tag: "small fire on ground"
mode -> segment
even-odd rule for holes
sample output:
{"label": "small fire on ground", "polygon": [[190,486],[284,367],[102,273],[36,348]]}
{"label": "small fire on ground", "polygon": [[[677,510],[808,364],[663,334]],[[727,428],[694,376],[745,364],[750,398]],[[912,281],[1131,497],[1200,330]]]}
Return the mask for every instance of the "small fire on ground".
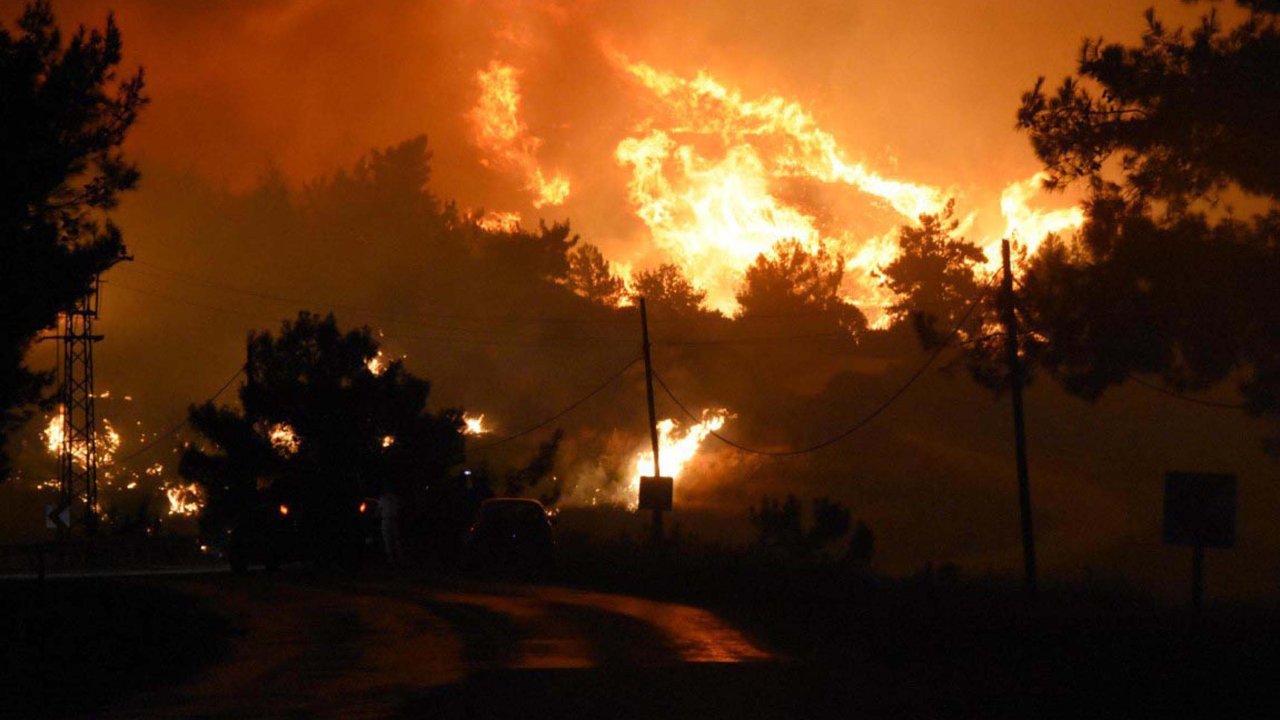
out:
{"label": "small fire on ground", "polygon": [[473,416],[464,413],[463,418],[463,434],[471,436],[480,436],[491,432],[491,428],[487,427],[484,422],[485,418],[484,414]]}
{"label": "small fire on ground", "polygon": [[[697,455],[704,441],[713,433],[719,431],[732,416],[725,408],[703,410],[700,421],[689,425],[681,426],[679,422],[670,418],[659,421],[657,425],[659,436],[659,462],[661,475],[674,478],[678,487],[682,472]],[[650,448],[635,454],[622,502],[630,509],[635,509],[638,502],[640,477],[652,475],[654,470],[653,453]]]}

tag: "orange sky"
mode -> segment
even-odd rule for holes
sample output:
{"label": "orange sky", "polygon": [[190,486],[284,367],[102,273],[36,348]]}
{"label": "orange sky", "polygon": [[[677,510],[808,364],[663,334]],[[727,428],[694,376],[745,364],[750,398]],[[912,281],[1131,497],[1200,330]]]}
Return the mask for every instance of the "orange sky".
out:
{"label": "orange sky", "polygon": [[[113,8],[124,31],[128,63],[146,67],[152,101],[133,137],[132,146],[144,166],[190,170],[243,187],[274,166],[298,180],[347,164],[368,151],[426,131],[435,150],[436,192],[475,205],[523,205],[518,180],[479,167],[464,116],[475,98],[474,74],[496,58],[521,69],[528,127],[543,140],[542,157],[593,192],[577,194],[565,209],[587,233],[626,236],[633,230],[611,201],[626,175],[612,160],[612,148],[643,116],[643,99],[611,65],[605,53],[612,49],[663,70],[689,75],[702,68],[749,96],[778,95],[800,102],[858,159],[885,173],[934,185],[960,188],[977,198],[1037,169],[1026,141],[1011,128],[1019,94],[1044,73],[1055,79],[1069,72],[1081,39],[1088,34],[1130,40],[1139,33],[1145,0],[1042,3],[949,1],[939,2],[684,2],[409,0],[242,0],[230,2],[151,0],[64,0],[54,5],[64,22],[99,22]],[[1191,18],[1203,9],[1165,1],[1160,11],[1174,20]],[[0,16],[12,18],[21,3],[4,0]]]}
{"label": "orange sky", "polygon": [[[847,160],[886,177],[955,193],[961,214],[976,213],[974,240],[1003,232],[999,193],[1039,169],[1026,138],[1012,128],[1019,97],[1042,74],[1055,83],[1072,70],[1082,38],[1093,35],[1130,43],[1138,37],[1149,0],[1099,0],[1047,3],[964,0],[925,2],[627,1],[329,0],[60,0],[53,4],[63,24],[100,22],[112,7],[124,32],[126,66],[145,66],[151,100],[128,144],[143,173],[142,188],[126,197],[120,216],[130,249],[140,260],[201,277],[290,296],[330,298],[337,292],[320,282],[294,287],[280,270],[282,253],[267,253],[227,231],[199,233],[202,182],[163,192],[189,174],[242,190],[274,168],[295,184],[351,164],[367,152],[426,132],[434,153],[432,191],[465,207],[520,212],[526,221],[565,218],[616,261],[643,263],[662,259],[627,192],[632,172],[615,157],[621,141],[651,133],[663,112],[660,101],[619,66],[618,55],[686,80],[703,71],[749,100],[776,96],[799,105],[838,143]],[[127,291],[129,285],[175,293],[140,262],[115,270],[104,293],[103,342],[97,360],[98,388],[136,394],[147,428],[167,427],[193,399],[207,397],[242,360],[247,327],[265,328],[289,312],[200,286],[184,288],[192,300],[252,314],[230,315]],[[1151,398],[1127,391],[1104,410],[1060,398],[1047,382],[1032,439],[1047,499],[1059,495],[1058,507],[1081,507],[1094,479],[1105,474],[1116,482],[1156,477],[1162,463],[1261,464],[1257,434],[1242,418],[1205,425],[1196,408],[1171,407],[1159,432],[1172,446],[1146,449],[1145,460],[1119,468],[1113,458],[1133,453],[1131,438],[1094,430],[1097,423],[1139,427],[1117,411],[1145,412]],[[496,62],[516,69],[523,101],[520,115],[538,163],[550,173],[562,173],[573,189],[565,205],[535,208],[519,163],[499,163],[476,146],[470,116],[480,94],[476,75]],[[965,429],[947,448],[983,459],[961,463],[996,484],[1007,450],[1003,411],[979,431],[965,418],[949,426]],[[419,281],[427,269],[396,266],[397,284],[374,276],[353,278],[374,288],[342,301],[400,310],[396,289]],[[898,459],[862,454],[885,479],[879,490],[857,500],[898,512]],[[958,380],[914,397],[923,418],[950,412],[945,393],[969,387]],[[854,209],[868,234],[887,233],[906,220],[891,212]],[[1190,23],[1207,7],[1166,0],[1156,6],[1171,22]],[[1090,498],[1088,523],[1121,512],[1111,494]],[[434,378],[447,358],[411,355],[411,369]],[[816,202],[841,209],[843,187],[819,189]],[[467,402],[470,388],[440,384],[444,400]],[[0,18],[11,23],[23,3],[0,0]],[[187,204],[166,217],[157,203],[176,195]],[[102,404],[102,414],[123,417],[123,399]],[[39,347],[32,365],[51,367],[51,348]],[[289,262],[342,264],[300,253]],[[1135,494],[1129,511],[1158,507]],[[1064,198],[1038,198],[1039,206],[1062,207]]]}

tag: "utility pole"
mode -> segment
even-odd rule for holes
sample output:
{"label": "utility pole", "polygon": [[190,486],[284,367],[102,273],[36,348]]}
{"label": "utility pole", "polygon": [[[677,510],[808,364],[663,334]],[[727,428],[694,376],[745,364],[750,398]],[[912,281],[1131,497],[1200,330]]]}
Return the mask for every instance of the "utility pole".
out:
{"label": "utility pole", "polygon": [[[652,446],[653,460],[653,478],[660,478],[659,451],[660,446],[655,407],[651,354],[645,298],[641,297],[639,301],[640,314],[642,327],[643,355],[644,360],[649,428]],[[653,536],[655,541],[660,541],[663,537],[663,525],[662,510],[654,508],[652,512]]]}
{"label": "utility pole", "polygon": [[1014,305],[1014,290],[1010,244],[1007,238],[1001,242],[1003,267],[1001,302],[1001,312],[1006,338],[1006,353],[1011,389],[1022,539],[1024,558],[1026,588],[1030,597],[1035,598],[1037,594],[1037,572],[1027,457],[1023,400],[1022,393],[1023,373],[1019,350],[1018,321]]}

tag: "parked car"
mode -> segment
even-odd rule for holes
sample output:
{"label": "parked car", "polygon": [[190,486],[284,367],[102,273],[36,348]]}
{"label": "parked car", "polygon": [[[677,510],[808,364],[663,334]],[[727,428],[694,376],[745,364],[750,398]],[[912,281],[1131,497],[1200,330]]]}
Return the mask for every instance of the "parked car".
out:
{"label": "parked car", "polygon": [[552,523],[543,505],[538,500],[515,498],[495,498],[482,501],[473,524],[468,531],[464,548],[464,559],[469,567],[526,571],[533,571],[545,568],[552,563],[554,548],[554,536]]}

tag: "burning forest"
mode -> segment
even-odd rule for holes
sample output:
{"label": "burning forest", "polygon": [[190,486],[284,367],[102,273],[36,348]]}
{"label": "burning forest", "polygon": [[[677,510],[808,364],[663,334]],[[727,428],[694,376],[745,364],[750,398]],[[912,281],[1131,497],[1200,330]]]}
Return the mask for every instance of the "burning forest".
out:
{"label": "burning forest", "polygon": [[0,598],[7,686],[0,715],[19,717],[804,717],[993,716],[1251,717],[1280,706],[1269,668],[1279,664],[1280,495],[1273,486],[1280,438],[1280,3],[1273,0],[1042,3],[937,1],[311,0],[0,0]]}
{"label": "burning forest", "polygon": [[[1264,429],[1244,413],[1217,416],[1207,434],[1200,409],[1126,379],[1231,405],[1233,377],[1251,378],[1251,359],[1198,363],[1198,336],[1153,349],[1135,348],[1068,313],[1059,286],[1100,230],[1104,203],[1087,182],[1069,182],[1064,164],[1043,163],[1011,125],[1016,102],[1038,73],[1066,74],[1082,32],[1136,32],[1098,6],[1035,46],[1017,45],[955,3],[920,11],[956,31],[942,34],[906,21],[911,12],[870,7],[789,14],[762,2],[740,10],[718,2],[691,12],[680,33],[709,51],[690,56],[667,41],[677,6],[558,2],[432,3],[410,9],[285,1],[158,15],[146,0],[114,3],[134,63],[147,67],[150,103],[125,147],[144,172],[113,214],[133,257],[102,276],[100,385],[137,389],[127,412],[103,399],[96,462],[105,481],[100,503],[152,501],[157,512],[188,517],[209,500],[178,462],[190,449],[213,450],[183,415],[246,363],[245,333],[276,330],[303,310],[334,315],[343,333],[366,327],[377,344],[359,359],[369,382],[392,382],[403,373],[430,380],[430,412],[456,420],[462,446],[455,471],[519,477],[560,429],[547,471],[565,508],[633,507],[651,457],[637,300],[648,301],[659,454],[679,506],[706,513],[708,535],[748,538],[747,508],[764,496],[834,496],[879,530],[884,568],[906,573],[933,561],[1004,570],[1018,565],[1018,534],[1008,529],[1009,483],[1001,240],[1011,240],[1027,374],[1041,544],[1048,563],[1066,568],[1089,556],[1131,569],[1143,561],[1116,549],[1151,519],[1157,491],[1128,482],[1184,460],[1265,469]],[[53,487],[62,451],[83,463],[87,449],[63,443],[57,407],[23,430],[15,487]],[[249,428],[275,463],[301,462],[323,449],[301,419],[265,415]],[[370,458],[412,457],[412,431],[369,427]],[[1138,355],[1107,369],[1066,327],[1099,332],[1101,341]],[[1133,287],[1191,286],[1202,281],[1156,266],[1131,278]],[[58,3],[64,22],[90,22],[105,10],[90,0]],[[1157,423],[1168,430],[1148,444],[1127,440],[1127,427]],[[1050,9],[1025,7],[1007,22],[1044,28]],[[249,380],[237,378],[216,401],[237,409]],[[30,366],[53,367],[56,347],[33,345]],[[1154,315],[1147,320],[1176,335],[1181,325]]]}

